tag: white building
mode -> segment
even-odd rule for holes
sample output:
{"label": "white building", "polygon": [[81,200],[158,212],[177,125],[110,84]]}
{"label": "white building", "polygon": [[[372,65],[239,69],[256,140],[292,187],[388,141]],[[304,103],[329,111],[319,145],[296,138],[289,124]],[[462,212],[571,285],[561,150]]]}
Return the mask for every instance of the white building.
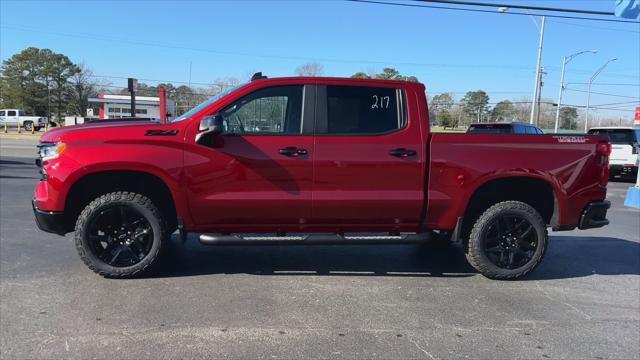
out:
{"label": "white building", "polygon": [[[136,96],[136,115],[131,115],[131,97],[128,95],[99,94],[97,98],[89,98],[89,103],[91,108],[98,108],[98,117],[101,119],[106,119],[127,117],[156,118],[160,118],[160,97]],[[167,118],[171,118],[175,116],[175,102],[166,98],[166,110]]]}

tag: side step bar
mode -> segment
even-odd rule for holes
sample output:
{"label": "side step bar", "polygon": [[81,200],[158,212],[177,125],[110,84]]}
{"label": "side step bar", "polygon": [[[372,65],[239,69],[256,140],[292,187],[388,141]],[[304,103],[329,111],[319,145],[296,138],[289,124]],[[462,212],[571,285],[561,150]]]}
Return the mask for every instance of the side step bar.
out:
{"label": "side step bar", "polygon": [[242,235],[200,234],[199,241],[204,245],[310,245],[343,245],[366,244],[400,244],[423,243],[428,242],[431,238],[431,233],[420,233],[418,234],[382,235],[362,235],[356,234],[352,235],[332,234],[308,234],[302,235],[280,236]]}

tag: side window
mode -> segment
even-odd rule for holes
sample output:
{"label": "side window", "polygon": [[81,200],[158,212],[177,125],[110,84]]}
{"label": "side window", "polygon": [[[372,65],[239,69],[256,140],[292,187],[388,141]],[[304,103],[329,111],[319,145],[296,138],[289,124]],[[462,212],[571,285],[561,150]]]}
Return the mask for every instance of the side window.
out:
{"label": "side window", "polygon": [[5,111],[0,111],[0,116],[5,116]]}
{"label": "side window", "polygon": [[224,118],[225,132],[239,134],[301,134],[303,85],[280,86],[261,89],[245,96],[218,113]]}
{"label": "side window", "polygon": [[25,111],[21,110],[19,110],[18,115],[21,116],[26,116],[26,115]]}
{"label": "side window", "polygon": [[16,116],[16,111],[15,111],[9,110],[11,111],[7,111],[7,116]]}
{"label": "side window", "polygon": [[379,134],[399,129],[405,126],[405,118],[402,112],[401,93],[397,88],[375,87],[345,86],[327,86],[327,133],[332,134]]}

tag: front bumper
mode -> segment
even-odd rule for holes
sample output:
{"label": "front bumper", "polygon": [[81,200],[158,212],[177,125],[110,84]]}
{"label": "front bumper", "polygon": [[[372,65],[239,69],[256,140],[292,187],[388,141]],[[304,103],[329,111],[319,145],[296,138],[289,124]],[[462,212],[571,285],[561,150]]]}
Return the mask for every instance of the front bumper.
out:
{"label": "front bumper", "polygon": [[66,230],[65,223],[64,212],[48,211],[42,210],[37,208],[34,198],[32,201],[32,206],[34,213],[35,218],[38,228],[43,231],[56,234],[63,235],[67,232]]}
{"label": "front bumper", "polygon": [[606,217],[607,210],[610,208],[611,203],[607,200],[601,200],[603,201],[592,202],[587,205],[583,211],[580,220],[578,228],[583,229],[597,228],[605,226],[609,224],[609,221]]}

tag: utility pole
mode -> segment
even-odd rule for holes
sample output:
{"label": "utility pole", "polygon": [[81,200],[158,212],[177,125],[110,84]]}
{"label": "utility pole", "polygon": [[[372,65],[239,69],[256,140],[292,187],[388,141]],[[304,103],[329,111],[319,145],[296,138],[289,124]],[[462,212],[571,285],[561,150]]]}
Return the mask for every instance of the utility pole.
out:
{"label": "utility pole", "polygon": [[604,69],[609,63],[617,60],[617,58],[613,58],[609,60],[603,65],[603,66],[598,69],[590,79],[589,81],[588,88],[588,95],[586,111],[585,120],[585,134],[588,130],[588,126],[590,107],[590,101],[592,84],[593,82],[596,78]]}
{"label": "utility pole", "polygon": [[563,92],[565,87],[564,84],[565,67],[571,60],[577,56],[585,53],[589,53],[596,54],[598,50],[590,50],[578,52],[568,56],[563,56],[563,61],[561,73],[560,86],[558,99],[556,113],[554,132],[557,133],[559,125],[559,119]]}
{"label": "utility pole", "polygon": [[543,84],[542,77],[547,74],[544,70],[544,68],[541,68],[540,73],[540,77],[538,82],[539,86],[538,92],[538,96],[536,100],[537,106],[536,126],[539,126],[540,120],[540,112],[541,96],[541,92]]}
{"label": "utility pole", "polygon": [[538,52],[537,58],[536,73],[535,81],[534,92],[532,99],[532,107],[530,117],[530,124],[533,124],[535,116],[536,108],[536,102],[539,95],[539,90],[540,86],[539,86],[541,67],[541,62],[543,46],[544,33],[544,29],[546,20],[546,16],[542,16],[541,21]]}

